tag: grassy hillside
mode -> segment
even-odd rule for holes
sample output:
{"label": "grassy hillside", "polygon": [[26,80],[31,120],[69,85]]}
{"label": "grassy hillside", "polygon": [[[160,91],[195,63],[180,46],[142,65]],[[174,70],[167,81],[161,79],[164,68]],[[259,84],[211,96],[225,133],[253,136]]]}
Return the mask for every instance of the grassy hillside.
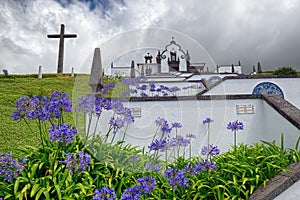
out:
{"label": "grassy hillside", "polygon": [[[54,76],[46,78],[38,79],[33,77],[20,76],[16,77],[4,78],[2,76],[0,79],[0,128],[0,152],[4,152],[6,153],[12,151],[16,154],[20,153],[18,149],[27,145],[38,145],[38,136],[36,133],[32,133],[26,125],[25,123],[19,123],[12,120],[11,117],[12,112],[15,108],[15,101],[21,97],[25,95],[29,96],[38,95],[44,95],[49,96],[53,90],[65,91],[71,95],[74,87],[75,78],[71,78],[70,76]],[[72,121],[71,114],[68,121]]]}
{"label": "grassy hillside", "polygon": [[[72,78],[69,74],[60,75],[52,74],[45,74],[42,79],[38,79],[36,75],[9,75],[9,77],[0,76],[0,129],[0,152],[7,153],[11,151],[16,155],[22,156],[22,152],[19,150],[29,145],[35,146],[39,144],[39,135],[37,126],[33,122],[29,125],[34,128],[32,132],[24,122],[19,123],[11,119],[12,112],[15,110],[15,104],[16,100],[25,95],[31,97],[35,95],[44,95],[49,97],[53,89],[54,90],[63,91],[69,94],[74,108],[77,103],[77,99],[90,93],[92,88],[88,85],[89,79],[89,75],[78,75]],[[110,92],[109,96],[116,97],[120,96],[120,91],[124,90],[125,85],[119,84]],[[73,113],[69,113],[64,122],[74,125]],[[103,82],[106,84],[109,82],[113,82],[117,83],[119,79],[108,78],[104,78]]]}

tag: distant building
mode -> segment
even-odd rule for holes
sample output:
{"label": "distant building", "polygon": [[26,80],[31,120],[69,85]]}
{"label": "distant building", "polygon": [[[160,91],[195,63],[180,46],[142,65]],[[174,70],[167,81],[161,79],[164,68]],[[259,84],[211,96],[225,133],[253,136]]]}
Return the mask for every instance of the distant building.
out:
{"label": "distant building", "polygon": [[147,77],[154,75],[164,74],[185,73],[191,73],[195,75],[206,74],[210,73],[211,74],[223,74],[242,74],[242,67],[240,62],[236,65],[221,65],[216,67],[216,70],[209,71],[209,69],[215,66],[208,66],[206,62],[191,62],[191,57],[188,50],[184,51],[180,45],[174,40],[174,36],[172,39],[162,50],[158,50],[156,55],[153,55],[148,52],[144,55],[144,63],[137,63],[135,66],[117,67],[111,64],[111,75],[116,76],[133,76],[133,72],[135,76]]}

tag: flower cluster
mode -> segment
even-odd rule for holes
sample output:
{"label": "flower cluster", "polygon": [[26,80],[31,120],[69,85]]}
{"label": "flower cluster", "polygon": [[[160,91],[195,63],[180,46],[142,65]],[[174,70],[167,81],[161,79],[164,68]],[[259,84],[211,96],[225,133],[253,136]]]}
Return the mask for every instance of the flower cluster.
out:
{"label": "flower cluster", "polygon": [[186,138],[191,139],[197,138],[196,137],[196,135],[191,133],[187,133],[189,134],[186,134]]}
{"label": "flower cluster", "polygon": [[135,156],[131,156],[129,160],[129,161],[134,163],[139,161],[139,157],[134,155]]}
{"label": "flower cluster", "polygon": [[78,106],[75,110],[78,112],[81,111],[85,114],[91,114],[89,115],[95,114],[96,116],[100,116],[103,110],[111,110],[115,113],[113,114],[119,115],[111,118],[109,124],[114,127],[114,131],[116,131],[124,126],[125,122],[130,123],[134,122],[134,117],[133,119],[132,113],[130,109],[125,107],[124,106],[121,101],[117,100],[109,100],[105,98],[101,97],[93,96],[84,96],[86,97],[79,98],[78,101]]}
{"label": "flower cluster", "polygon": [[8,182],[9,181],[17,177],[22,170],[23,170],[26,165],[26,158],[24,157],[20,163],[17,159],[13,159],[12,157],[12,153],[11,152],[7,154],[1,153],[0,154],[0,176],[5,178],[3,180]]}
{"label": "flower cluster", "polygon": [[124,91],[122,91],[121,95],[124,96],[134,95],[137,94],[137,90],[135,89],[130,88]]}
{"label": "flower cluster", "polygon": [[109,122],[109,123],[113,128],[113,133],[114,133],[118,132],[116,131],[124,127],[124,122],[122,118],[118,117],[112,117]]}
{"label": "flower cluster", "polygon": [[156,186],[156,179],[152,177],[144,177],[142,178],[138,178],[136,181],[136,185],[132,187],[125,190],[122,194],[121,199],[124,200],[138,200],[140,199],[140,195],[150,194],[154,189]]}
{"label": "flower cluster", "polygon": [[162,170],[162,166],[156,163],[152,162],[151,163],[147,163],[145,164],[145,168],[148,172],[152,173],[153,172],[160,172]]}
{"label": "flower cluster", "polygon": [[213,120],[212,119],[207,117],[204,121],[203,119],[203,124],[205,124],[213,122]]}
{"label": "flower cluster", "polygon": [[212,169],[216,169],[216,163],[212,161],[206,160],[203,161],[198,163],[193,167],[195,173],[198,174],[201,172],[199,171],[210,171]]}
{"label": "flower cluster", "polygon": [[77,112],[81,111],[82,112],[85,114],[95,114],[96,116],[100,116],[102,112],[103,109],[110,110],[111,108],[111,103],[108,99],[96,96],[95,96],[89,95],[91,96],[85,96],[78,99],[78,107],[74,110]]}
{"label": "flower cluster", "polygon": [[204,146],[201,151],[201,154],[208,157],[212,157],[219,154],[220,152],[220,151],[217,146],[210,145],[208,146]]}
{"label": "flower cluster", "polygon": [[116,199],[116,195],[114,189],[112,189],[106,186],[105,186],[99,190],[97,188],[94,192],[95,195],[93,196],[93,200],[112,200]]}
{"label": "flower cluster", "polygon": [[154,189],[156,186],[156,179],[152,177],[145,177],[141,178],[138,178],[136,181],[136,186],[134,186],[140,190],[142,194],[150,194]]}
{"label": "flower cluster", "polygon": [[143,97],[154,96],[169,96],[171,92],[173,94],[171,95],[176,95],[176,92],[181,90],[180,88],[176,86],[170,87],[164,86],[166,85],[161,85],[158,87],[156,87],[154,83],[145,84],[141,84],[141,86],[139,83],[146,80],[147,79],[136,78],[134,79],[124,79],[120,82],[123,84],[131,86],[129,89],[123,92],[122,91],[122,96],[135,95],[139,93],[139,96]]}
{"label": "flower cluster", "polygon": [[35,96],[31,98],[30,99],[27,95],[22,97],[16,101],[16,110],[12,112],[14,113],[12,115],[12,119],[16,121],[20,121],[25,118],[25,119],[32,120],[36,119],[42,122],[52,119],[58,119],[62,116],[62,112],[71,112],[72,110],[72,104],[71,102],[68,94],[64,92],[54,91],[51,95],[49,99],[45,96]]}
{"label": "flower cluster", "polygon": [[183,170],[179,170],[175,168],[173,169],[167,169],[164,175],[167,179],[169,183],[172,187],[175,191],[179,185],[180,186],[183,188],[187,187],[189,182],[189,179],[184,176],[185,175],[185,171]]}
{"label": "flower cluster", "polygon": [[63,161],[58,162],[61,164],[65,164],[67,169],[69,169],[72,173],[77,172],[78,174],[82,172],[87,170],[91,161],[89,154],[85,154],[82,150],[81,152],[73,153],[64,153],[64,155],[67,155],[67,158]]}
{"label": "flower cluster", "polygon": [[57,119],[61,117],[62,111],[67,112],[71,112],[72,110],[72,105],[69,94],[68,94],[64,92],[56,91],[57,90],[53,91],[50,97],[50,103],[48,109],[50,113],[50,116],[52,116],[52,118],[56,118]]}
{"label": "flower cluster", "polygon": [[148,147],[149,149],[155,151],[159,151],[163,152],[167,150],[169,146],[168,147],[168,143],[166,139],[167,138],[165,138],[161,140],[155,139]]}
{"label": "flower cluster", "polygon": [[[158,151],[166,153],[166,159],[167,161],[167,150],[169,150],[173,148],[176,148],[177,154],[178,157],[179,155],[181,146],[182,147],[186,147],[190,145],[191,143],[191,139],[196,137],[195,135],[191,134],[187,134],[186,138],[180,135],[179,135],[177,131],[182,127],[182,123],[176,122],[169,124],[168,121],[163,118],[158,117],[160,118],[156,119],[154,123],[156,124],[157,128],[156,132],[153,137],[152,141],[148,147],[150,150],[157,151],[156,156],[158,155]],[[156,139],[158,132],[162,132],[161,133],[160,139]],[[175,134],[171,134],[172,130],[175,130]],[[191,146],[190,148],[190,153],[191,151]]]}
{"label": "flower cluster", "polygon": [[166,170],[164,174],[165,177],[174,190],[176,190],[178,186],[182,187],[183,188],[187,187],[189,182],[188,176],[193,176],[197,175],[202,171],[209,171],[216,168],[216,166],[215,162],[212,162],[208,160],[203,160],[205,161],[198,162],[198,163],[194,165],[190,164],[186,165],[182,170],[178,170],[177,168],[171,168]]}
{"label": "flower cluster", "polygon": [[7,69],[3,69],[2,71],[5,76],[8,76],[8,70]]}
{"label": "flower cluster", "polygon": [[105,95],[103,94],[107,94],[110,89],[110,88],[114,88],[115,87],[115,83],[111,82],[105,85],[104,86],[102,90],[102,94]]}
{"label": "flower cluster", "polygon": [[66,124],[58,124],[58,126],[52,124],[49,129],[50,137],[49,135],[49,140],[55,142],[56,142],[57,145],[61,143],[63,143],[67,146],[74,140],[76,135],[77,135],[77,131],[76,127],[70,127],[70,125]]}
{"label": "flower cluster", "polygon": [[237,119],[236,121],[230,122],[227,124],[227,129],[232,130],[230,131],[234,131],[243,130],[244,126],[242,122],[239,122]]}
{"label": "flower cluster", "polygon": [[138,82],[139,83],[143,81],[146,81],[146,78],[142,77],[138,77],[134,78],[128,78],[121,80],[121,83],[125,85],[138,86]]}
{"label": "flower cluster", "polygon": [[171,132],[173,127],[171,124],[171,127],[168,123],[168,121],[163,118],[160,118],[160,117],[156,120],[155,121],[156,126],[158,126],[161,132],[162,131],[164,133],[169,133]]}
{"label": "flower cluster", "polygon": [[188,146],[191,142],[191,140],[189,139],[187,139],[180,135],[176,135],[178,136],[173,137],[170,142],[170,146],[173,147],[175,146],[179,147],[183,146],[184,147]]}

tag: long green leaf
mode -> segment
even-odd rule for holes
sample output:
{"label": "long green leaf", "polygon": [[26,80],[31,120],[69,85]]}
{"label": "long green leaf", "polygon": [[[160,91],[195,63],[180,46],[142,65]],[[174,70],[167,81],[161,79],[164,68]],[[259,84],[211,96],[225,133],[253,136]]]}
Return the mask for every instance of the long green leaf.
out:
{"label": "long green leaf", "polygon": [[30,197],[33,197],[40,188],[39,187],[40,185],[39,184],[35,184],[32,188],[30,193]]}

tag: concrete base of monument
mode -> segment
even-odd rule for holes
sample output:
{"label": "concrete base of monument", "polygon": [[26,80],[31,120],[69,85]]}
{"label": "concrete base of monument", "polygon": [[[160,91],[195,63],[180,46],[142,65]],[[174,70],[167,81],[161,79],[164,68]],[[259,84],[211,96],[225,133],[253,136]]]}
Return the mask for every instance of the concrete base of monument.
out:
{"label": "concrete base of monument", "polygon": [[[214,120],[210,125],[210,144],[217,145],[221,152],[225,152],[229,150],[233,144],[233,133],[226,129],[228,122],[238,120],[244,123],[244,130],[238,131],[237,136],[237,143],[253,144],[262,140],[271,142],[275,140],[279,146],[281,135],[284,134],[284,142],[285,148],[294,148],[299,135],[300,123],[299,109],[290,104],[276,95],[229,95],[227,96],[213,96],[185,97],[167,98],[163,97],[155,98],[148,97],[146,98],[132,98],[123,102],[125,106],[133,110],[135,117],[135,122],[129,125],[126,130],[125,143],[144,148],[148,152],[148,146],[151,142],[156,132],[155,120],[160,117],[166,119],[170,124],[174,122],[180,122],[183,126],[178,130],[178,134],[184,136],[189,133],[194,133],[196,137],[192,142],[192,155],[200,155],[201,148],[207,144],[207,124],[203,124],[203,120],[208,117]],[[103,112],[97,128],[96,132],[105,135],[109,128],[108,122],[113,115],[113,112]],[[124,129],[116,133],[114,141],[121,140],[124,134]],[[93,119],[90,130],[94,130],[96,120]],[[186,155],[188,155],[188,149],[186,148]],[[157,133],[159,139],[161,133]],[[110,142],[111,137],[107,140]]]}

